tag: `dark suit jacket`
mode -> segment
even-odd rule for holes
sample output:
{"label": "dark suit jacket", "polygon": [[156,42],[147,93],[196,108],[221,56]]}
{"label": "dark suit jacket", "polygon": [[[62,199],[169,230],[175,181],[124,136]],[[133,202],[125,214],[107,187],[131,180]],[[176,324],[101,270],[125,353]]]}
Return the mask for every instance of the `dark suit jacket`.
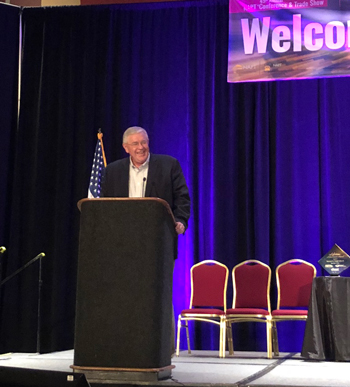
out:
{"label": "dark suit jacket", "polygon": [[[180,165],[177,159],[167,155],[151,154],[149,164],[148,175],[146,183],[145,197],[157,197],[166,200],[173,212],[176,221],[181,221],[187,229],[190,212],[190,200],[188,188]],[[106,167],[104,177],[102,183],[102,190],[101,197],[129,197],[129,174],[130,158],[128,157],[111,163]]]}

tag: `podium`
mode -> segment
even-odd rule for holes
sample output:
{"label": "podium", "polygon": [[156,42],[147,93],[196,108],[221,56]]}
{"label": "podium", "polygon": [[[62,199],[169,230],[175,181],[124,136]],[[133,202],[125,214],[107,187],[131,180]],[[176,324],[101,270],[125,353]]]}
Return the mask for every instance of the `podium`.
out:
{"label": "podium", "polygon": [[83,199],[77,204],[81,211],[76,306],[74,361],[73,370],[79,372],[84,372],[87,376],[105,374],[102,378],[129,380],[151,380],[150,373],[158,379],[169,377],[171,372],[172,283],[174,259],[176,243],[175,221],[169,206],[164,200],[155,198],[102,198],[100,199]]}

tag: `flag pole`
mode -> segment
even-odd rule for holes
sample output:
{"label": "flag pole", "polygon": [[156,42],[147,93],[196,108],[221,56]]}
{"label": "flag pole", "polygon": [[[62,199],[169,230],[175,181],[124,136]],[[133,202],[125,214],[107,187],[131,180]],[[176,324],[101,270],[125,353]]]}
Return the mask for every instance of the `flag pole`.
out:
{"label": "flag pole", "polygon": [[101,130],[101,129],[100,127],[97,135],[97,136],[99,140],[101,145],[102,153],[104,164],[105,168],[107,165],[104,149],[103,142],[102,137],[103,139],[103,134]]}

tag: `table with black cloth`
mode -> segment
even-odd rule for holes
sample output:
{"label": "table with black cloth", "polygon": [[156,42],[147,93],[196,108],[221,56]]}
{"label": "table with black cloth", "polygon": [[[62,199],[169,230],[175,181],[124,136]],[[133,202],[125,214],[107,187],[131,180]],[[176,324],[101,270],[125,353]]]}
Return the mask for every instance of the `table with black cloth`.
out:
{"label": "table with black cloth", "polygon": [[303,358],[314,360],[341,361],[350,361],[350,278],[344,277],[316,277],[313,281],[308,313],[308,319],[306,325],[302,351],[301,354]]}

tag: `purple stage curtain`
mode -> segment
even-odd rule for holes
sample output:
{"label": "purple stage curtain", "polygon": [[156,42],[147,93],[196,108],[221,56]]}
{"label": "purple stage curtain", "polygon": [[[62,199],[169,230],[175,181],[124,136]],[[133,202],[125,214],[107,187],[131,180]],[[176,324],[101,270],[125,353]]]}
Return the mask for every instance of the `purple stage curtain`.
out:
{"label": "purple stage curtain", "polygon": [[[189,270],[193,263],[206,259],[216,259],[231,268],[245,259],[257,259],[269,264],[273,272],[279,263],[294,258],[304,259],[314,264],[336,243],[350,253],[350,201],[347,196],[350,189],[350,139],[349,78],[232,84],[227,84],[228,0],[189,2],[72,7],[27,8],[23,10],[24,39],[21,110],[16,147],[13,158],[16,162],[10,186],[12,200],[6,220],[11,220],[7,241],[8,247],[6,274],[11,273],[41,251],[45,252],[41,337],[43,352],[71,348],[73,344],[79,215],[75,202],[86,196],[98,128],[102,128],[107,162],[125,156],[121,144],[122,133],[130,125],[141,125],[149,131],[151,152],[169,154],[179,159],[188,183],[192,200],[192,212],[188,232],[179,238],[179,254],[174,273],[174,301],[175,315],[188,306],[190,294]],[[18,292],[15,299],[9,290],[4,289],[4,306],[2,310],[1,343],[4,350],[35,351],[36,313],[35,298],[27,292],[28,287],[36,288],[36,273],[34,269],[22,281],[18,279]],[[235,350],[266,350],[264,325],[241,324],[234,328]],[[304,327],[303,323],[280,323],[280,351],[301,351]],[[218,349],[219,331],[202,325],[195,329],[194,347],[198,349]],[[232,282],[230,277],[228,292],[228,307],[232,302]],[[276,303],[276,289],[273,275],[272,306]]]}

